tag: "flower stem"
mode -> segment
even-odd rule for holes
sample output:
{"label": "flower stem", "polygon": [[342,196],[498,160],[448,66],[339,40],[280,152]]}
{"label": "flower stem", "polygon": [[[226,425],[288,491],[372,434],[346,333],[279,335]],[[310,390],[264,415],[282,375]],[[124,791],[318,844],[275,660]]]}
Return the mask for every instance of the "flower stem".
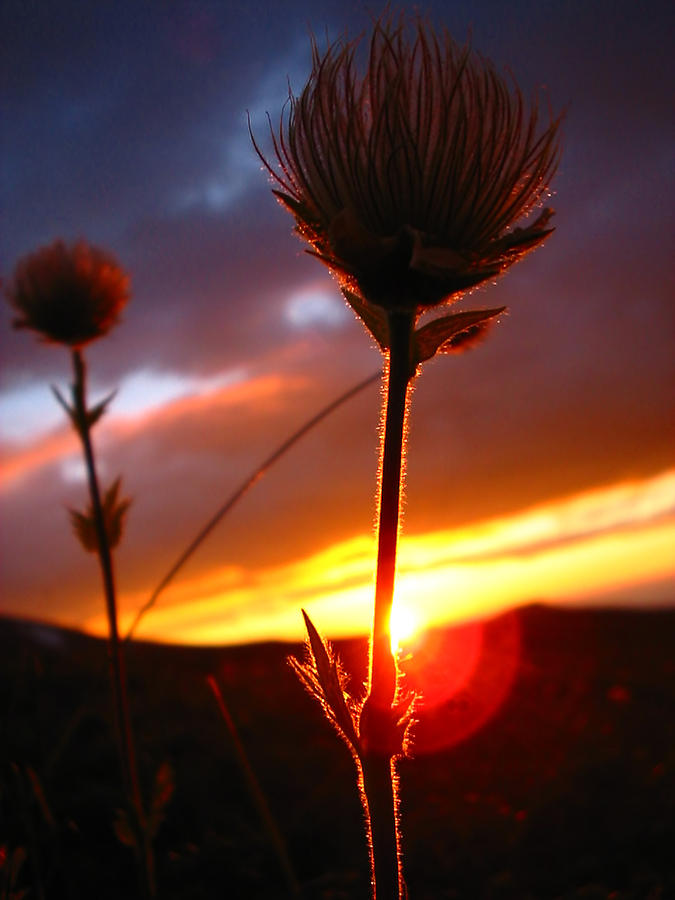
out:
{"label": "flower stem", "polygon": [[392,760],[389,754],[379,754],[369,753],[363,755],[361,760],[363,792],[365,796],[366,817],[370,830],[372,900],[397,900],[405,895],[400,893],[400,883],[403,875],[400,871],[396,784]]}
{"label": "flower stem", "polygon": [[380,900],[398,900],[405,892],[400,865],[396,778],[393,769],[395,757],[401,753],[401,741],[396,728],[397,716],[393,708],[396,695],[398,672],[390,641],[390,625],[395,577],[404,440],[408,388],[411,378],[411,338],[414,322],[412,314],[398,311],[389,313],[389,331],[390,345],[381,472],[378,539],[378,555],[368,691],[360,722],[362,754],[363,785],[371,834],[371,853],[373,896]]}
{"label": "flower stem", "polygon": [[128,699],[125,658],[118,626],[116,593],[112,553],[106,528],[91,436],[91,424],[86,399],[86,365],[80,350],[74,349],[72,355],[75,378],[73,388],[74,408],[78,431],[83,447],[90,496],[97,539],[98,555],[102,577],[108,623],[108,648],[110,675],[114,702],[114,716],[119,758],[124,788],[132,813],[144,875],[144,892],[151,898],[155,896],[154,858],[151,843],[146,829]]}
{"label": "flower stem", "polygon": [[390,338],[391,342],[388,366],[384,437],[382,451],[378,537],[378,555],[370,667],[369,694],[377,706],[390,706],[394,699],[396,686],[396,666],[390,643],[390,621],[393,599],[398,534],[404,433],[408,387],[410,379],[410,341],[413,324],[412,316],[406,313],[391,313],[389,318]]}

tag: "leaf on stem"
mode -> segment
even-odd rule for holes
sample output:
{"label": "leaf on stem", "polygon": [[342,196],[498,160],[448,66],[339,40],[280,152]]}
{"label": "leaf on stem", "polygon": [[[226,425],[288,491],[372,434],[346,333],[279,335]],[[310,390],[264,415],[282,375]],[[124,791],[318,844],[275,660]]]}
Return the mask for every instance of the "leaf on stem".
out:
{"label": "leaf on stem", "polygon": [[75,410],[65,399],[57,387],[51,384],[51,389],[57,401],[62,407],[70,419],[76,431],[79,431],[79,427],[77,419],[77,415]]}
{"label": "leaf on stem", "polygon": [[117,390],[116,389],[94,407],[87,411],[87,423],[90,429],[104,415],[107,410],[107,407],[117,394]]}
{"label": "leaf on stem", "polygon": [[389,346],[389,326],[386,312],[381,308],[373,304],[367,303],[354,293],[343,287],[342,292],[348,303],[361,319],[377,342],[382,351],[386,352]]}
{"label": "leaf on stem", "polygon": [[128,847],[138,849],[138,841],[129,821],[128,814],[122,809],[116,810],[116,817],[113,822],[113,827],[116,835],[121,844]]}
{"label": "leaf on stem", "polygon": [[[115,390],[95,406],[88,410],[85,415],[87,428],[92,428],[100,419],[105,413],[109,404],[116,397],[117,390]],[[51,389],[55,397],[70,419],[73,426],[78,433],[81,433],[81,424],[76,409],[76,404],[70,405],[63,396],[57,387],[51,384]]]}
{"label": "leaf on stem", "polygon": [[355,753],[359,755],[359,741],[356,722],[357,711],[355,702],[346,694],[345,690],[348,678],[329,644],[322,639],[306,612],[302,611],[308,633],[307,660],[304,664],[292,657],[288,659],[290,664],[310,694],[321,704],[328,719],[344,737]]}
{"label": "leaf on stem", "polygon": [[507,308],[502,307],[494,309],[467,311],[453,314],[435,319],[415,331],[413,338],[414,347],[413,358],[413,368],[440,353],[444,354],[466,350],[475,345],[485,334],[494,321]]}
{"label": "leaf on stem", "polygon": [[155,837],[164,818],[166,809],[173,795],[175,788],[175,781],[173,769],[168,762],[163,762],[156,774],[153,794],[146,826],[148,835],[151,839]]}
{"label": "leaf on stem", "polygon": [[[131,503],[131,499],[125,498],[119,499],[118,495],[122,478],[118,478],[106,492],[102,500],[102,508],[105,530],[109,546],[112,550],[118,545],[122,537],[126,514]],[[91,503],[84,513],[73,509],[69,510],[72,526],[78,539],[85,550],[94,553],[99,549],[95,518]]]}

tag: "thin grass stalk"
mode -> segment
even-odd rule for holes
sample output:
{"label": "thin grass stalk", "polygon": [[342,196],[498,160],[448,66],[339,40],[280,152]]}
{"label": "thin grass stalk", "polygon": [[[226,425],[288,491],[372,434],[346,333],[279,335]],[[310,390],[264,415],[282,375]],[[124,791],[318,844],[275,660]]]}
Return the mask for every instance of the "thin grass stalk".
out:
{"label": "thin grass stalk", "polygon": [[378,370],[350,388],[315,414],[287,438],[243,481],[210,518],[172,565],[143,606],[139,609],[126,634],[125,640],[130,641],[142,618],[153,608],[162,592],[166,589],[173,579],[220,522],[244,496],[266,473],[280,459],[303,437],[341,406],[372,384],[380,377],[382,371]]}
{"label": "thin grass stalk", "polygon": [[289,895],[294,898],[300,898],[301,890],[283,838],[279,830],[264,793],[256,776],[234,720],[215,676],[209,675],[206,680],[211,690],[232,742],[240,769],[243,775],[252,801],[255,806],[284,876]]}
{"label": "thin grass stalk", "polygon": [[83,448],[92,510],[97,539],[97,553],[101,569],[108,624],[108,652],[118,753],[125,793],[135,820],[139,852],[144,877],[143,888],[148,897],[155,897],[156,893],[153,849],[146,828],[128,698],[125,658],[118,628],[117,603],[112,553],[106,528],[91,436],[91,423],[86,401],[86,365],[80,350],[74,349],[72,355],[75,378],[73,387],[74,407],[79,434]]}
{"label": "thin grass stalk", "polygon": [[368,691],[361,718],[363,788],[370,827],[373,898],[380,900],[399,900],[405,893],[401,862],[398,814],[397,782],[394,770],[395,758],[400,752],[400,738],[397,746],[396,715],[393,708],[396,696],[398,674],[396,660],[391,650],[390,625],[395,577],[408,389],[411,378],[411,340],[414,322],[412,313],[393,311],[388,314],[390,347],[386,387],[386,399],[380,487],[377,569]]}

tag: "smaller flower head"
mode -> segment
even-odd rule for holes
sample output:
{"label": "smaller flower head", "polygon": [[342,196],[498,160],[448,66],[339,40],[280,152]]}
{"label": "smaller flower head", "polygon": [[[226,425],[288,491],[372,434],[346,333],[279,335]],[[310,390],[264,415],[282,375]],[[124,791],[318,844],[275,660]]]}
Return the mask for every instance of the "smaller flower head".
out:
{"label": "smaller flower head", "polygon": [[11,283],[6,286],[7,297],[19,315],[13,322],[15,328],[27,328],[37,332],[44,341],[78,348],[105,335],[118,320],[122,309],[129,298],[129,278],[113,258],[99,249],[81,241],[69,247],[59,240],[25,257],[18,262]]}

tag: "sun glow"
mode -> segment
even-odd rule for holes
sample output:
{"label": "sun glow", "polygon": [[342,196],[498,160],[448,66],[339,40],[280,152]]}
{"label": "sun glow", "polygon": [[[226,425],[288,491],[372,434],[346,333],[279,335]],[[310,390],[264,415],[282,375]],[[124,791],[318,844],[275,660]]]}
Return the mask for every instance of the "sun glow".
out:
{"label": "sun glow", "polygon": [[395,600],[390,617],[390,623],[389,627],[392,653],[396,654],[402,647],[406,643],[412,638],[414,638],[421,629],[422,625],[416,612],[408,605],[403,604]]}
{"label": "sun glow", "polygon": [[[406,535],[401,539],[394,610],[391,625],[392,647],[423,644],[434,626],[477,620],[537,600],[557,603],[672,604],[675,569],[671,547],[675,544],[675,470],[641,481],[596,490],[466,528]],[[310,557],[263,569],[228,566],[200,573],[173,585],[139,627],[138,637],[195,644],[229,644],[260,640],[303,640],[301,606],[329,639],[367,634],[371,622],[376,544],[373,534],[362,534],[328,547]],[[123,628],[146,598],[137,593],[121,597]],[[84,626],[96,633],[105,633],[105,616],[98,611]],[[416,640],[422,628],[425,640]]]}

